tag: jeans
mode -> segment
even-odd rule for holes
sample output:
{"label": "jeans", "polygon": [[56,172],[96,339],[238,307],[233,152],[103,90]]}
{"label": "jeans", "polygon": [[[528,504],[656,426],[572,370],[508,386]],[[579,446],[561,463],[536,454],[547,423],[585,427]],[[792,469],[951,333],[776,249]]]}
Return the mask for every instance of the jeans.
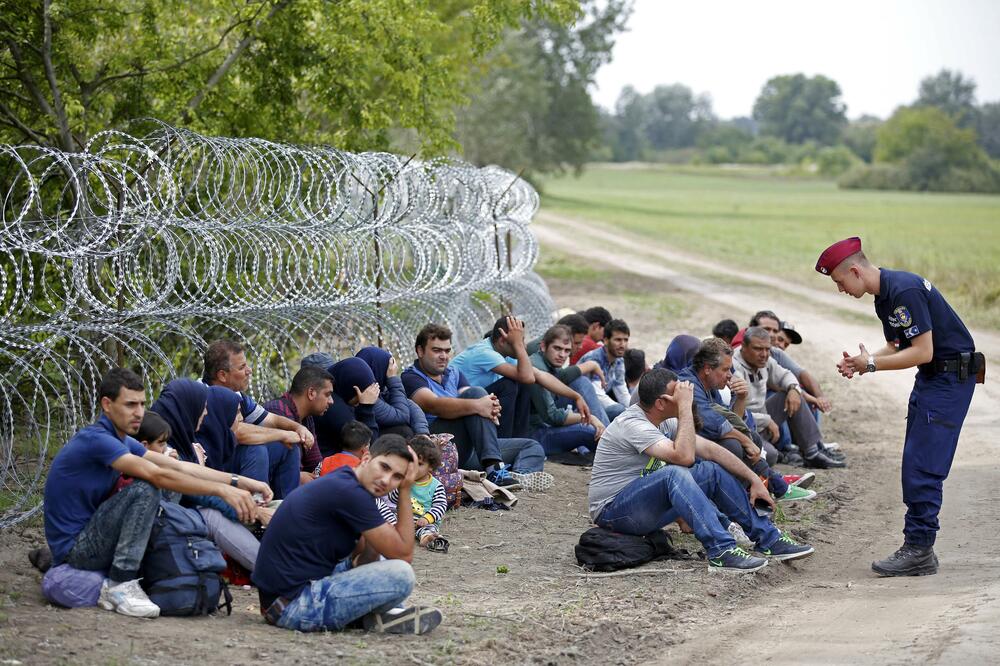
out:
{"label": "jeans", "polygon": [[767,411],[772,420],[779,426],[788,423],[794,443],[799,447],[803,456],[807,458],[814,457],[818,451],[818,443],[823,440],[816,421],[804,400],[794,415],[790,416],[786,413],[784,405],[787,393],[783,392],[776,392],[766,399],[765,406]]}
{"label": "jeans", "polygon": [[[466,465],[473,454],[487,467],[503,460],[498,440],[497,426],[490,420],[477,414],[472,414],[454,419],[435,418],[431,425],[430,429],[433,434],[449,433],[454,435],[459,457],[458,463],[461,468]],[[462,399],[476,399],[487,395],[487,391],[480,387],[470,387],[458,396]]]}
{"label": "jeans", "polygon": [[[610,425],[610,420],[603,404],[599,399],[596,391],[588,376],[582,375],[568,385],[568,386],[577,392],[584,400],[593,415],[599,419],[604,426]],[[573,402],[567,398],[560,396],[554,396],[555,404],[560,407],[573,406]]]}
{"label": "jeans", "polygon": [[710,557],[717,557],[735,545],[733,538],[720,523],[717,509],[742,527],[751,539],[763,548],[770,548],[781,535],[769,520],[758,515],[751,505],[746,491],[738,480],[715,463],[707,461],[698,461],[690,468],[667,465],[646,476],[636,479],[623,488],[603,509],[595,522],[601,527],[626,534],[644,535],[661,528],[680,517],[690,526]]}
{"label": "jeans", "polygon": [[300,479],[301,450],[299,445],[289,449],[280,443],[274,442],[269,444],[255,445],[238,445],[232,458],[229,471],[249,478],[268,483],[274,494],[274,499],[283,499],[298,487]]}
{"label": "jeans", "polygon": [[115,583],[137,579],[161,497],[160,490],[147,482],[136,478],[132,483],[103,502],[98,508],[78,536],[66,559],[66,563],[77,569],[100,571],[108,571],[108,577]]}
{"label": "jeans", "polygon": [[626,409],[626,407],[617,402],[605,407],[605,410],[610,422],[612,421]]}
{"label": "jeans", "polygon": [[788,485],[781,474],[770,468],[762,449],[762,454],[756,463],[751,464],[748,460],[746,454],[738,440],[734,438],[723,438],[717,443],[737,457],[759,476],[767,481],[769,489],[778,497],[784,496],[788,489]]}
{"label": "jeans", "polygon": [[218,510],[202,506],[197,508],[206,525],[209,537],[224,553],[232,558],[249,571],[253,571],[261,542],[242,524],[231,520]]}
{"label": "jeans", "polygon": [[415,576],[411,566],[403,560],[383,560],[345,570],[339,565],[330,576],[311,582],[284,610],[277,623],[279,627],[305,632],[342,629],[352,622],[370,613],[384,611],[399,605],[409,596],[415,583]]}
{"label": "jeans", "polygon": [[530,393],[528,387],[508,378],[501,379],[485,387],[486,394],[495,394],[501,405],[500,422],[497,430],[499,438],[526,437],[529,429],[530,403]]}
{"label": "jeans", "polygon": [[597,443],[594,438],[595,428],[589,425],[580,423],[567,426],[551,426],[538,428],[531,434],[532,438],[541,444],[546,454],[559,453],[572,450],[582,446],[592,450],[596,448]]}
{"label": "jeans", "polygon": [[[498,445],[501,452],[501,461],[513,471],[520,473],[528,473],[544,470],[545,452],[541,445],[533,439],[519,438],[498,439]],[[466,462],[467,469],[485,469],[486,465],[481,464],[474,451]]]}

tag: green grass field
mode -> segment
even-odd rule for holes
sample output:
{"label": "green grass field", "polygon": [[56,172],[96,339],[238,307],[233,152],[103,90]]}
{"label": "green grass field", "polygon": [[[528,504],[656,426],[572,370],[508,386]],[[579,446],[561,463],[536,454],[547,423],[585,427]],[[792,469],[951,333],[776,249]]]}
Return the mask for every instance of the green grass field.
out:
{"label": "green grass field", "polygon": [[543,211],[603,223],[653,238],[684,251],[764,272],[771,270],[808,285],[825,286],[813,268],[819,252],[831,242],[852,235],[862,236],[866,250],[880,265],[919,273],[933,281],[970,325],[1000,329],[1000,196],[940,194],[839,190],[834,183],[822,180],[781,178],[762,170],[729,171],[719,168],[650,167],[625,168],[597,165],[589,167],[581,177],[546,178],[541,182]]}

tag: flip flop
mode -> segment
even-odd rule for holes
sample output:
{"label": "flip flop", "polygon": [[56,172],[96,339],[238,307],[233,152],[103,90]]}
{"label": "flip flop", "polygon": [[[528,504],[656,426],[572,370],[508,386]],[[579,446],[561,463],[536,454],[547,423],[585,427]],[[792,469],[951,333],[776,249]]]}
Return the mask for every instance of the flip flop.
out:
{"label": "flip flop", "polygon": [[365,630],[373,632],[399,634],[412,634],[419,635],[429,632],[439,625],[443,618],[442,614],[438,609],[431,607],[412,606],[404,609],[393,609],[380,613],[371,613],[364,616],[362,623]]}
{"label": "flip flop", "polygon": [[442,536],[437,536],[428,543],[426,547],[429,551],[442,553],[446,554],[448,552],[450,545],[448,539]]}

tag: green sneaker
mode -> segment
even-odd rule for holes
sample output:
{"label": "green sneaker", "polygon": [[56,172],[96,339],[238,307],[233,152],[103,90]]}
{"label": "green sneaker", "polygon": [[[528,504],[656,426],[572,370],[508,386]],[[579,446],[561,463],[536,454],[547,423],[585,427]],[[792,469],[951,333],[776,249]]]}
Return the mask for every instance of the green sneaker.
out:
{"label": "green sneaker", "polygon": [[745,550],[737,546],[724,552],[717,557],[707,559],[709,572],[749,573],[761,569],[767,565],[767,560],[753,555]]}
{"label": "green sneaker", "polygon": [[776,500],[779,502],[790,502],[813,499],[817,494],[815,491],[799,487],[799,486],[790,485],[786,493]]}

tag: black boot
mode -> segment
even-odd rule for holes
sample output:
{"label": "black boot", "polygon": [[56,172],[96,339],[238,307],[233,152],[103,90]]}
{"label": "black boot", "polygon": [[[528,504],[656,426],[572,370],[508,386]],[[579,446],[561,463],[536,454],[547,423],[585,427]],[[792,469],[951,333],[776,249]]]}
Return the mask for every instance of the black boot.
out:
{"label": "black boot", "polygon": [[847,466],[845,460],[836,460],[827,456],[826,454],[817,450],[815,455],[805,457],[805,466],[811,468],[825,469],[838,468],[843,468]]}
{"label": "black boot", "polygon": [[938,569],[938,560],[931,546],[921,546],[905,543],[895,553],[884,559],[872,563],[872,570],[882,576],[915,576],[936,574]]}

